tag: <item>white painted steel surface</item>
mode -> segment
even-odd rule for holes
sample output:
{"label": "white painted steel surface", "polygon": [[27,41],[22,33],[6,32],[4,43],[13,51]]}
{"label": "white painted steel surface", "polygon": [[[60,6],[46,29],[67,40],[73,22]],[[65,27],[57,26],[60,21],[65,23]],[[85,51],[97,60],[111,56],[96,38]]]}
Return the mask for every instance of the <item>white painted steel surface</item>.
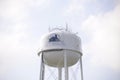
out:
{"label": "white painted steel surface", "polygon": [[64,31],[58,30],[60,31],[54,31],[50,32],[47,34],[43,36],[42,36],[40,45],[40,49],[38,54],[40,54],[42,52],[44,56],[45,61],[45,65],[46,64],[53,67],[64,67],[64,50],[66,51],[67,61],[67,65],[68,67],[73,65],[79,60],[80,56],[81,54],[82,56],[81,49],[81,42],[79,37],[75,34],[68,31]]}

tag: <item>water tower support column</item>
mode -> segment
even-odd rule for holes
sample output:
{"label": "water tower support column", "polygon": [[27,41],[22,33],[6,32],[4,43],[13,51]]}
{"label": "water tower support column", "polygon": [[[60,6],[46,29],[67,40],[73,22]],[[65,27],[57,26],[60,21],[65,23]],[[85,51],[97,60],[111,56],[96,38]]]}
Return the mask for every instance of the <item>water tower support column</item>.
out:
{"label": "water tower support column", "polygon": [[62,80],[62,68],[60,66],[58,69],[58,80]]}
{"label": "water tower support column", "polygon": [[45,67],[44,62],[44,57],[42,52],[41,54],[41,63],[40,76],[40,80],[44,80],[44,71]]}
{"label": "water tower support column", "polygon": [[81,80],[83,80],[83,72],[82,61],[82,55],[80,53],[80,63],[81,75]]}
{"label": "water tower support column", "polygon": [[65,74],[65,80],[68,80],[68,72],[67,59],[67,54],[65,49],[64,52],[64,62]]}

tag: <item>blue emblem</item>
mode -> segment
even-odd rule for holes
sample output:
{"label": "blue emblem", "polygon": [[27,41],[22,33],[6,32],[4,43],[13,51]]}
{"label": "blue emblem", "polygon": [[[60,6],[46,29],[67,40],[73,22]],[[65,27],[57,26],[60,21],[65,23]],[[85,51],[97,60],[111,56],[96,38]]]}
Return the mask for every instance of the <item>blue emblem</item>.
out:
{"label": "blue emblem", "polygon": [[49,42],[56,42],[60,41],[57,34],[55,34],[51,36],[49,40]]}

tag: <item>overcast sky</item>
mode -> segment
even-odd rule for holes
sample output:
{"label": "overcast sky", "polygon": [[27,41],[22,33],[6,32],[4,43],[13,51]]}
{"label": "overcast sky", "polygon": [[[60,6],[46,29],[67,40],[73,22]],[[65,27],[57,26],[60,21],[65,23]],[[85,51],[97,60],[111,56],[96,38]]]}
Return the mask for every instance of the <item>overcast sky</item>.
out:
{"label": "overcast sky", "polygon": [[70,29],[74,32],[78,32],[78,34],[81,38],[82,42],[83,57],[84,79],[85,80],[120,80],[120,0],[0,0],[0,80],[39,80],[39,73],[40,59],[37,55],[38,49],[39,49],[40,37],[48,31],[49,26],[52,27],[59,26],[65,27],[65,24],[68,23]]}

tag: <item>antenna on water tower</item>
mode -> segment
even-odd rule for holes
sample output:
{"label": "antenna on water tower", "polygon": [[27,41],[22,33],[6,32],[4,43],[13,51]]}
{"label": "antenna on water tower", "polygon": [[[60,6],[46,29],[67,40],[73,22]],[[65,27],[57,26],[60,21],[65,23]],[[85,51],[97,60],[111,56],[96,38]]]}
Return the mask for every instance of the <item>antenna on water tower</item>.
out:
{"label": "antenna on water tower", "polygon": [[[63,30],[61,29],[56,28],[54,31],[54,29],[50,32],[43,36],[42,36],[41,40],[40,49],[38,53],[41,57],[41,63],[40,76],[40,80],[50,80],[50,76],[54,75],[53,79],[58,80],[76,80],[81,78],[81,80],[83,80],[83,76],[82,63],[82,59],[81,42],[80,37],[79,37],[75,34],[71,32],[68,31],[68,24],[66,24],[66,29]],[[78,68],[80,69],[78,75],[76,71],[71,72],[70,74],[70,72],[75,65],[77,65],[78,63],[80,67]],[[54,71],[53,70],[49,75],[48,77],[48,70],[45,70],[48,68],[54,68]],[[74,75],[75,78],[76,76],[78,77],[73,79],[71,76]],[[58,75],[56,78],[55,75],[58,74]],[[52,73],[56,72],[55,73],[55,74]],[[55,71],[56,70],[57,68],[57,71]],[[57,29],[59,30],[56,30]]]}
{"label": "antenna on water tower", "polygon": [[68,31],[68,24],[66,22],[66,31]]}

